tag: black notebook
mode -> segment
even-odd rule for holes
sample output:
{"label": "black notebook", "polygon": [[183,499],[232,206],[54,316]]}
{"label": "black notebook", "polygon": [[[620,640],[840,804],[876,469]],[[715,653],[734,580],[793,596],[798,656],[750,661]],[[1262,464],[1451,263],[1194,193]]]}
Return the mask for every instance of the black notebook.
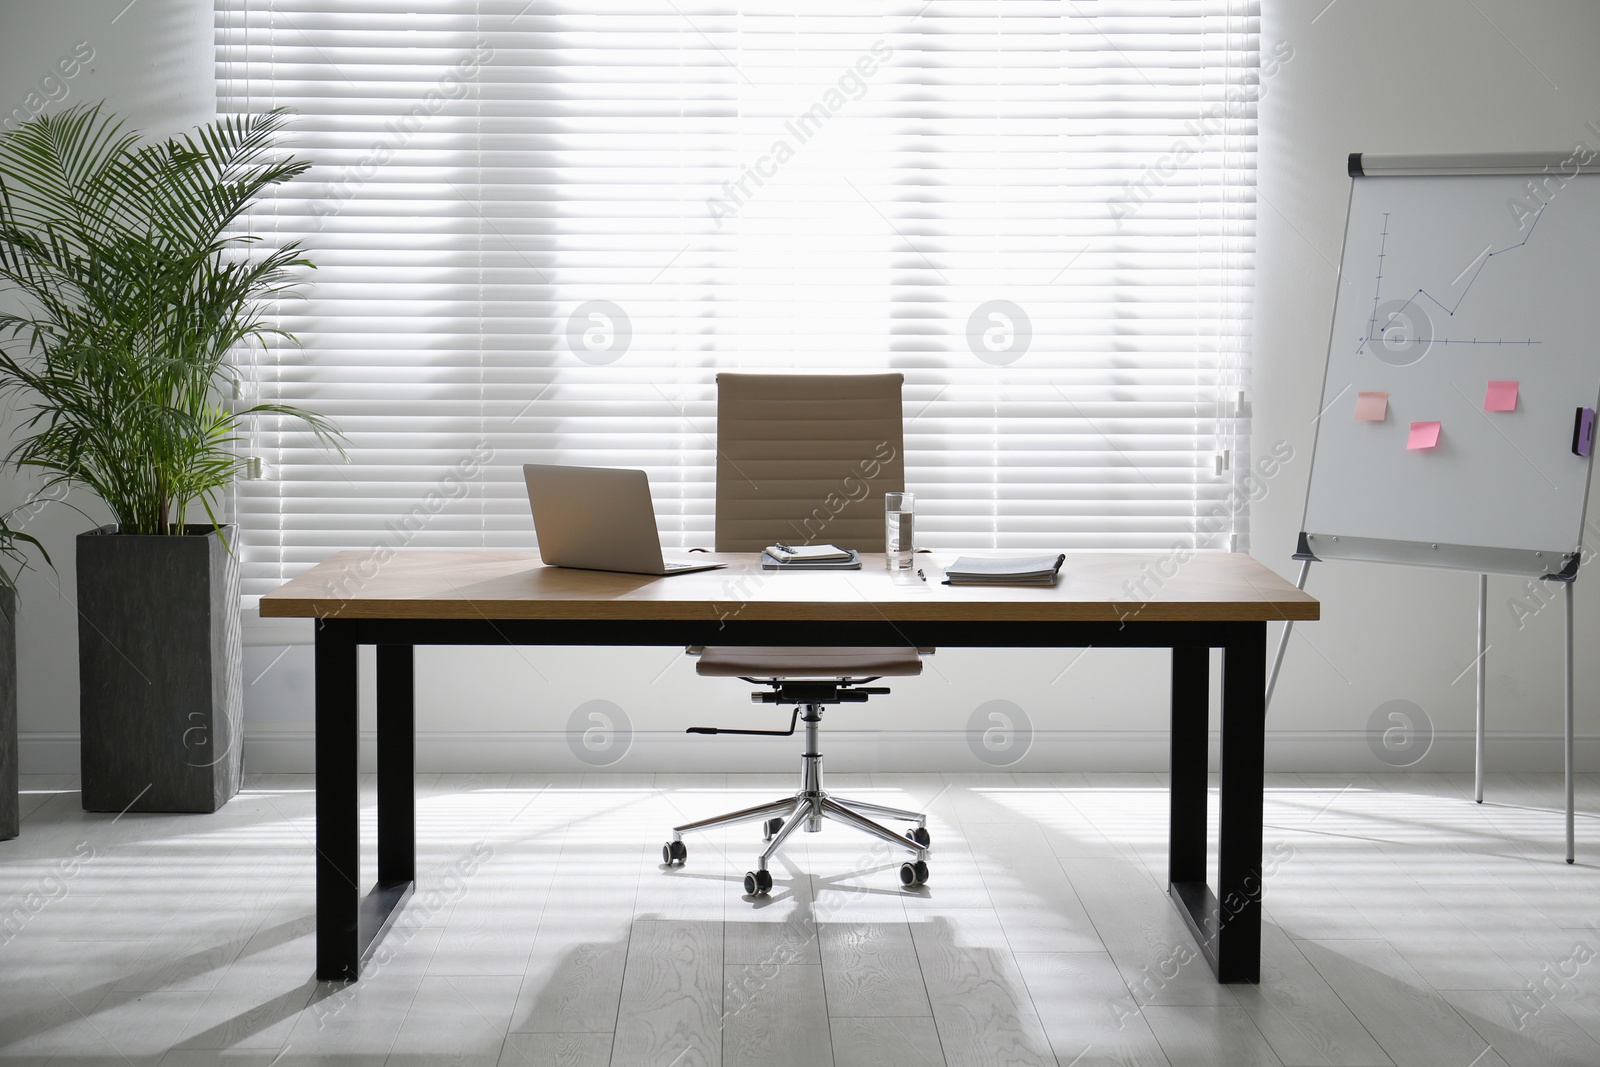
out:
{"label": "black notebook", "polygon": [[1066,556],[1058,554],[1003,558],[960,557],[945,570],[945,584],[1053,585]]}
{"label": "black notebook", "polygon": [[838,549],[833,553],[810,555],[781,551],[775,555],[773,547],[763,550],[760,559],[764,570],[837,569],[861,569],[859,554],[854,550]]}

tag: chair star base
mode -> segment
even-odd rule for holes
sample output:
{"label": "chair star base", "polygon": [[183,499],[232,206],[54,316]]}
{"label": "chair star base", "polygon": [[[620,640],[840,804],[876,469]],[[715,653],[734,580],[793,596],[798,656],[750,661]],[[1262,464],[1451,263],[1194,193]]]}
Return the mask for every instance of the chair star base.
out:
{"label": "chair star base", "polygon": [[[928,879],[928,850],[931,840],[926,827],[926,814],[869,802],[830,796],[822,788],[822,755],[816,750],[823,705],[806,704],[800,718],[806,725],[806,750],[802,756],[802,789],[786,798],[674,827],[671,838],[663,847],[663,862],[668,866],[686,863],[687,848],[682,839],[683,834],[761,820],[768,845],[760,855],[756,869],[745,876],[744,884],[747,895],[765,895],[773,886],[768,864],[802,825],[808,832],[818,832],[824,819],[833,820],[912,852],[915,858],[901,865],[899,874],[903,887],[923,885]],[[913,829],[901,835],[868,816],[916,823]]]}

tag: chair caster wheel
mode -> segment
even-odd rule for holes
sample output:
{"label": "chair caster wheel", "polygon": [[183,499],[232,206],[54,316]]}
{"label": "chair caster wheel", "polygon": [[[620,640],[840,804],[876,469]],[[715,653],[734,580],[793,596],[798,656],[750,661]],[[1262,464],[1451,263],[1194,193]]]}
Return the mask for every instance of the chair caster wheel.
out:
{"label": "chair caster wheel", "polygon": [[919,827],[907,832],[906,837],[923,848],[929,847],[931,843],[931,836],[925,827]]}
{"label": "chair caster wheel", "polygon": [[921,885],[927,882],[929,875],[928,865],[925,861],[919,860],[914,862],[905,862],[900,869],[900,879],[903,887],[910,887]]}
{"label": "chair caster wheel", "polygon": [[681,841],[670,841],[663,845],[662,853],[663,857],[663,863],[670,866],[675,863],[680,866],[685,863],[687,852],[686,845]]}
{"label": "chair caster wheel", "polygon": [[782,828],[784,824],[784,819],[780,817],[776,817],[768,820],[764,823],[764,840],[770,842]]}
{"label": "chair caster wheel", "polygon": [[744,879],[744,887],[747,895],[765,895],[769,893],[773,884],[771,873],[765,869],[747,873]]}

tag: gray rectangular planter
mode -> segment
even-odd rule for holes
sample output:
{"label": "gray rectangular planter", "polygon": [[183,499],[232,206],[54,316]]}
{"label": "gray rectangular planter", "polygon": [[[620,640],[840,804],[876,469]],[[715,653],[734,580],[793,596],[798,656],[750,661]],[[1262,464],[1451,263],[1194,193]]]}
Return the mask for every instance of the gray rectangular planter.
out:
{"label": "gray rectangular planter", "polygon": [[[122,535],[112,525],[77,537],[82,805],[89,811],[214,812],[238,791],[242,775],[242,724],[241,647],[238,560],[209,526],[190,526],[182,536]],[[222,528],[231,545],[236,527]]]}
{"label": "gray rectangular planter", "polygon": [[16,838],[20,831],[20,804],[18,790],[18,750],[17,673],[15,613],[18,607],[12,591],[0,589],[0,839]]}

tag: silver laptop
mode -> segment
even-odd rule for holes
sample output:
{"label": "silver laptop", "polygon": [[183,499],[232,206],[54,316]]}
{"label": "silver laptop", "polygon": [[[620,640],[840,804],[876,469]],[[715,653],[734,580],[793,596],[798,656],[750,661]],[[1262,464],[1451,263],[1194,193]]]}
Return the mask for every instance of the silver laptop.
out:
{"label": "silver laptop", "polygon": [[667,575],[719,568],[727,565],[687,556],[668,560],[662,553],[646,472],[640,470],[537,464],[525,464],[523,468],[541,556],[546,565],[653,575]]}

